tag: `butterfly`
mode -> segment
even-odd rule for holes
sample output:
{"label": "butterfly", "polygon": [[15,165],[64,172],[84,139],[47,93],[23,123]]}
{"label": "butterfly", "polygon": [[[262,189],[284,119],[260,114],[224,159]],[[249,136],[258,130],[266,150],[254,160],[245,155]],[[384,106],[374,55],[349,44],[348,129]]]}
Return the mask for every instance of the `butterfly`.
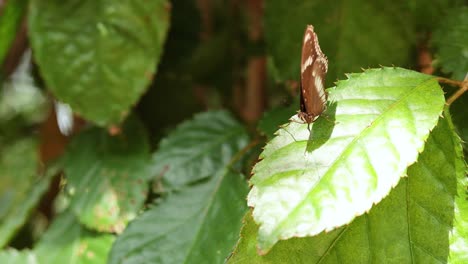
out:
{"label": "butterfly", "polygon": [[300,105],[300,110],[298,113],[298,117],[304,122],[309,124],[315,121],[326,108],[327,95],[325,89],[325,79],[328,68],[328,60],[321,50],[319,44],[317,36],[312,25],[308,25],[304,34],[301,59]]}

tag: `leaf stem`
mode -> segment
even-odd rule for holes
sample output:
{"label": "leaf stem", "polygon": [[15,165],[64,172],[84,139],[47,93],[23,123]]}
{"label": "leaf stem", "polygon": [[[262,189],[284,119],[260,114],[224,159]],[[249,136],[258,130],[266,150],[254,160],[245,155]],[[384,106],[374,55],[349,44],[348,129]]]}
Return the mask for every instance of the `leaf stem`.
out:
{"label": "leaf stem", "polygon": [[447,100],[447,105],[451,105],[451,104],[468,90],[468,72],[467,75],[465,77],[464,81],[458,81],[445,78],[441,77],[437,77],[438,82],[443,83],[445,83],[454,86],[459,86],[460,88],[448,99]]}
{"label": "leaf stem", "polygon": [[229,164],[229,167],[233,167],[231,166],[236,163],[244,154],[254,147],[260,143],[260,139],[259,138],[255,138],[257,139],[252,140],[249,144],[235,154],[233,158],[231,160]]}

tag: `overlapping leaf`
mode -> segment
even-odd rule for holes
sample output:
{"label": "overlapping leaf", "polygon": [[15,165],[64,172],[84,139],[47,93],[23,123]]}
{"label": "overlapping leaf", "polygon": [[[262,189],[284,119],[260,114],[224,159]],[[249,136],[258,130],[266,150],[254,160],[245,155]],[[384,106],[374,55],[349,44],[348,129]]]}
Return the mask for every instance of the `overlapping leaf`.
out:
{"label": "overlapping leaf", "polygon": [[100,125],[114,124],[122,120],[143,93],[155,72],[155,67],[160,57],[169,22],[169,4],[166,0],[134,1],[98,1],[90,0],[67,2],[52,0],[32,0],[29,16],[30,37],[35,57],[49,89],[62,101],[68,104],[78,113]]}
{"label": "overlapping leaf", "polygon": [[[463,228],[468,222],[466,218],[466,200],[461,201],[466,195],[466,176],[464,172],[463,160],[460,154],[460,141],[453,133],[453,127],[449,125],[446,118],[440,118],[437,126],[432,132],[423,151],[416,162],[408,170],[408,177],[402,179],[386,198],[372,208],[370,212],[358,217],[349,225],[313,237],[295,238],[277,243],[267,255],[262,256],[257,253],[257,240],[258,228],[249,213],[246,217],[240,241],[228,263],[232,264],[249,263],[354,263],[445,263],[449,261],[455,263],[466,263],[466,248],[468,238],[461,233],[457,234],[458,243],[453,243],[452,229]],[[458,253],[465,257],[458,259],[453,253],[455,244],[460,246]]]}
{"label": "overlapping leaf", "polygon": [[0,263],[15,264],[38,264],[38,261],[34,252],[27,250],[17,251],[19,250],[13,249],[7,249],[9,250],[0,251]]}
{"label": "overlapping leaf", "polygon": [[330,84],[337,79],[341,79],[344,73],[358,71],[364,67],[376,67],[380,65],[392,65],[403,66],[409,64],[411,59],[410,55],[415,41],[412,22],[407,5],[407,1],[401,0],[389,2],[385,1],[345,0],[332,4],[326,1],[312,0],[307,1],[301,0],[284,1],[278,0],[271,0],[266,2],[265,11],[265,31],[267,46],[274,65],[278,70],[278,77],[284,80],[297,80],[300,72],[300,56],[303,34],[307,24],[314,25],[322,49],[330,62],[326,83]]}
{"label": "overlapping leaf", "polygon": [[274,134],[283,123],[288,118],[297,111],[297,106],[299,103],[298,101],[297,104],[293,104],[288,107],[278,107],[271,110],[267,112],[265,112],[258,125],[258,130],[263,134],[269,139],[272,139],[274,136]]}
{"label": "overlapping leaf", "polygon": [[51,178],[58,170],[52,169],[42,177],[37,174],[38,166],[37,145],[34,139],[20,139],[6,146],[1,144],[0,161],[0,248],[6,245],[11,238],[16,232],[25,222],[30,212],[38,203],[40,198],[48,188]]}
{"label": "overlapping leaf", "polygon": [[61,264],[65,263],[72,264],[84,263],[91,264],[99,264],[106,263],[108,253],[115,238],[113,235],[105,234],[97,234],[89,231],[83,228],[71,212],[67,212],[57,217],[38,243],[34,251],[40,264]]}
{"label": "overlapping leaf", "polygon": [[[463,157],[463,151],[460,144],[455,144],[455,153],[459,158],[455,164],[455,170],[457,177],[457,197],[455,197],[455,212],[453,224],[453,229],[450,235],[450,263],[455,263],[459,264],[468,263],[468,187],[467,166]],[[457,142],[461,141],[458,135],[454,135]],[[447,109],[444,115],[449,116]],[[454,125],[450,123],[452,130]],[[452,119],[448,119],[449,123]]]}
{"label": "overlapping leaf", "polygon": [[195,181],[211,176],[221,167],[227,165],[238,151],[247,145],[248,137],[245,128],[234,119],[231,115],[224,111],[218,111],[214,112],[208,112],[196,115],[193,120],[184,123],[176,128],[172,134],[161,142],[158,150],[153,156],[153,170],[155,175],[162,176],[166,185],[176,188]]}
{"label": "overlapping leaf", "polygon": [[64,168],[67,179],[67,189],[71,197],[70,206],[81,222],[91,228],[102,231],[121,232],[129,220],[133,219],[145,201],[148,189],[147,181],[152,177],[149,168],[150,157],[147,136],[143,126],[138,120],[131,118],[125,123],[121,134],[112,137],[104,130],[96,128],[83,132],[72,141],[67,151]]}
{"label": "overlapping leaf", "polygon": [[442,22],[433,34],[433,44],[438,48],[437,57],[437,62],[441,65],[443,70],[448,73],[452,73],[453,79],[463,80],[468,73],[468,7],[464,6],[452,10]]}
{"label": "overlapping leaf", "polygon": [[261,156],[264,159],[255,166],[251,182],[253,186],[249,194],[249,205],[254,207],[253,217],[260,226],[259,233],[259,247],[263,252],[267,251],[280,239],[309,236],[349,223],[357,216],[363,214],[387,195],[390,191],[406,173],[407,167],[416,161],[418,154],[422,151],[430,130],[435,126],[444,104],[443,93],[435,80],[429,76],[398,68],[383,68],[350,75],[348,80],[339,82],[337,87],[329,90],[330,105],[321,118],[311,126],[311,130],[307,130],[307,124],[291,123],[278,131],[278,135],[266,147]]}
{"label": "overlapping leaf", "polygon": [[241,218],[246,211],[245,198],[247,191],[247,185],[243,176],[226,170],[222,170],[204,182],[189,186],[170,196],[160,204],[154,207],[132,222],[122,235],[118,239],[114,245],[110,255],[110,263],[162,263],[167,264],[172,263],[176,264],[183,263],[222,263],[236,242],[241,223]]}

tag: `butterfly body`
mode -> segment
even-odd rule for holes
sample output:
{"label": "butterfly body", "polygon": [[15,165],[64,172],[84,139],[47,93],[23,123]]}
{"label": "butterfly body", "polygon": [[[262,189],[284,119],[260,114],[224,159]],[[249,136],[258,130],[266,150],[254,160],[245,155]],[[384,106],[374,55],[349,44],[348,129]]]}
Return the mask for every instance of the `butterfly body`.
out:
{"label": "butterfly body", "polygon": [[325,89],[325,77],[328,70],[328,62],[326,57],[321,50],[319,44],[317,36],[312,25],[308,25],[305,32],[302,49],[301,62],[300,112],[298,113],[298,117],[303,121],[309,124],[315,121],[326,108],[327,95]]}

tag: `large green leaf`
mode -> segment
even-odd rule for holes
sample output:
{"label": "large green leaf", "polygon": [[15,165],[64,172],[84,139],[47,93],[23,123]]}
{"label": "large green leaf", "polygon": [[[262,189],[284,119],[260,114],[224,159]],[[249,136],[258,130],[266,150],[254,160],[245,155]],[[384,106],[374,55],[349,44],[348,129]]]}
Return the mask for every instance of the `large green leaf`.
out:
{"label": "large green leaf", "polygon": [[253,215],[256,222],[260,224],[259,237],[259,246],[262,251],[267,251],[280,239],[309,236],[344,225],[365,212],[387,195],[390,191],[406,173],[407,167],[416,161],[418,155],[423,149],[430,130],[435,126],[444,106],[443,92],[434,78],[415,72],[398,68],[371,69],[360,74],[351,74],[347,80],[338,82],[337,87],[329,90],[330,103],[327,110],[319,120],[311,125],[311,131],[295,116],[295,121],[279,130],[276,138],[269,142],[261,155],[262,161],[255,166],[251,182],[253,186],[249,194],[249,205],[254,207]]}
{"label": "large green leaf", "polygon": [[40,240],[34,250],[38,259],[40,264],[79,264],[83,263],[90,264],[99,264],[106,263],[108,253],[115,238],[113,235],[103,234],[97,234],[89,231],[83,228],[71,212],[67,212],[57,217],[47,231]]}
{"label": "large green leaf", "polygon": [[[466,176],[459,166],[463,161],[459,154],[460,141],[453,133],[453,127],[449,126],[446,118],[441,118],[429,137],[424,150],[416,162],[408,170],[408,177],[402,179],[389,195],[367,213],[358,217],[348,225],[313,237],[295,238],[277,243],[266,256],[258,255],[256,246],[258,228],[249,213],[246,217],[239,243],[228,263],[232,264],[237,263],[343,263],[446,263],[450,254],[451,234],[452,224],[455,229],[467,224],[467,219],[457,217],[459,209],[456,204],[462,202],[460,197],[466,197],[466,185],[461,185]],[[467,251],[468,236],[460,237],[459,245],[464,245],[464,255]],[[466,215],[466,200],[464,200],[464,211]],[[466,259],[457,263],[466,263]]]}
{"label": "large green leaf", "polygon": [[[454,226],[451,234],[450,235],[450,263],[455,263],[459,264],[468,263],[468,186],[467,167],[463,157],[463,151],[460,144],[456,144],[456,154],[459,158],[455,164],[457,179],[457,197],[455,197],[455,212],[453,224]],[[461,142],[457,135],[455,135],[456,141]],[[449,112],[445,110],[445,115],[449,117]],[[448,119],[453,130],[453,124],[450,123],[451,119]]]}
{"label": "large green leaf", "polygon": [[62,101],[71,105],[73,110],[100,125],[106,125],[120,122],[127,114],[131,106],[136,103],[145,90],[155,71],[155,67],[160,57],[168,26],[170,8],[166,0],[141,1],[137,0],[113,1],[78,0],[65,2],[58,0],[32,0],[29,17],[30,37],[35,57],[49,89]]}
{"label": "large green leaf", "polygon": [[17,0],[15,1],[6,1],[6,3],[2,3],[0,10],[0,65],[2,65],[6,55],[16,35],[17,30],[19,27],[22,18],[25,12],[28,1],[26,0]]}
{"label": "large green leaf", "polygon": [[468,6],[453,9],[442,22],[433,34],[433,45],[437,47],[438,52],[436,54],[438,63],[444,72],[451,73],[454,79],[463,80],[468,73]]}
{"label": "large green leaf", "polygon": [[266,2],[265,19],[265,31],[267,47],[281,79],[285,80],[298,79],[300,72],[300,58],[302,39],[306,25],[310,24],[314,25],[322,49],[329,60],[329,67],[327,83],[330,84],[337,79],[341,79],[344,73],[355,72],[367,67],[376,67],[380,65],[394,65],[401,66],[409,64],[411,59],[412,46],[415,42],[412,23],[409,14],[406,0],[390,1],[344,0],[331,3],[326,1],[314,0],[295,0],[289,1],[271,0]]}
{"label": "large green leaf", "polygon": [[112,249],[109,263],[162,263],[167,264],[172,263],[176,264],[183,263],[223,263],[235,243],[240,229],[242,216],[246,213],[245,197],[247,190],[247,185],[243,176],[237,173],[222,170],[204,182],[189,186],[170,196],[160,204],[154,207],[132,222],[121,236],[117,240]]}
{"label": "large green leaf", "polygon": [[43,175],[38,175],[38,160],[37,145],[35,140],[31,138],[17,140],[7,145],[0,145],[0,241],[0,248],[5,246],[16,232],[25,222],[31,211],[37,204],[42,195],[48,188],[51,178],[57,171],[56,167],[50,169]]}
{"label": "large green leaf", "polygon": [[67,150],[64,168],[67,179],[67,190],[71,197],[70,206],[81,222],[91,228],[103,231],[122,232],[129,220],[133,219],[141,208],[146,198],[148,187],[147,182],[151,175],[149,168],[150,157],[147,136],[143,126],[136,118],[130,118],[124,125],[121,134],[113,137],[107,134],[105,130],[96,128],[80,133],[71,143]]}
{"label": "large green leaf", "polygon": [[15,249],[7,249],[9,250],[0,251],[0,263],[9,264],[38,264],[38,261],[33,251],[25,250],[19,251]]}
{"label": "large green leaf", "polygon": [[166,138],[161,141],[158,151],[153,154],[153,170],[155,175],[162,176],[165,183],[174,188],[211,176],[221,167],[228,164],[237,152],[247,145],[248,137],[245,128],[239,123],[226,111],[214,111],[196,115],[194,119],[183,123],[172,133]]}

